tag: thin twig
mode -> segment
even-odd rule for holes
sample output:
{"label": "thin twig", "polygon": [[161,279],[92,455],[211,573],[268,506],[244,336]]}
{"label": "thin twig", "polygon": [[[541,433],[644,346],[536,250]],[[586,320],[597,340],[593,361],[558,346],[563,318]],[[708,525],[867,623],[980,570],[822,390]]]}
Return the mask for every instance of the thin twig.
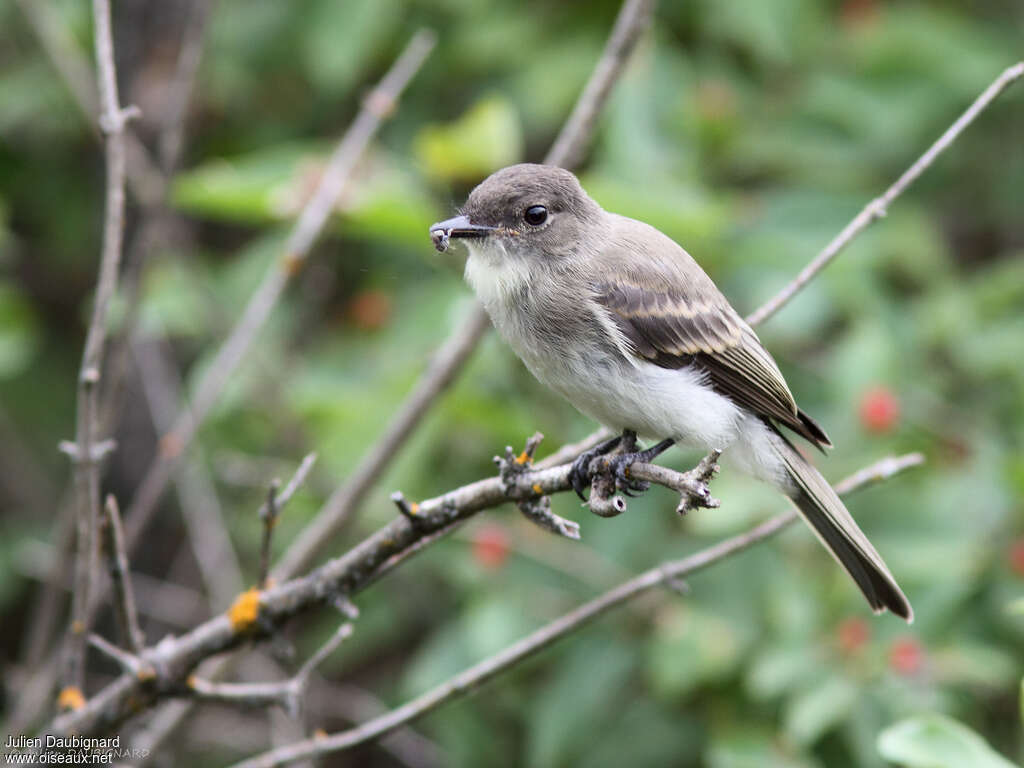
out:
{"label": "thin twig", "polygon": [[127,646],[132,653],[137,654],[145,647],[145,639],[139,624],[135,597],[128,566],[128,560],[124,546],[124,537],[121,519],[116,499],[113,494],[109,494],[104,507],[103,528],[105,535],[105,544],[110,562],[110,570],[115,598],[115,605]]}
{"label": "thin twig", "polygon": [[262,525],[262,534],[260,554],[260,564],[258,580],[258,585],[261,590],[266,588],[269,573],[271,548],[273,531],[276,525],[278,516],[278,508],[276,502],[276,498],[280,485],[279,480],[275,479],[269,484],[266,503],[261,507],[259,515]]}
{"label": "thin twig", "polygon": [[[472,690],[526,658],[542,650],[608,611],[660,585],[677,583],[681,579],[739,552],[777,533],[799,517],[794,510],[776,516],[746,532],[720,542],[684,559],[663,563],[625,582],[558,618],[494,655],[465,670],[402,706],[363,724],[339,733],[306,740],[275,749],[235,764],[232,768],[272,768],[350,748],[377,738]],[[864,469],[836,486],[837,492],[848,493],[868,483],[879,481],[923,461],[919,453],[901,457],[884,459]]]}
{"label": "thin twig", "polygon": [[[332,717],[340,717],[352,723],[370,719],[387,711],[387,707],[379,698],[369,691],[349,683],[338,685],[331,685],[325,693],[315,701],[315,707],[321,698],[324,705],[317,707],[317,713]],[[440,768],[452,762],[438,744],[408,727],[403,727],[382,738],[378,744],[398,760],[411,768]]]}
{"label": "thin twig", "polygon": [[180,459],[227,383],[259,334],[293,275],[301,269],[310,249],[320,234],[356,163],[385,118],[391,114],[401,93],[423,63],[435,44],[434,33],[423,30],[416,34],[377,87],[367,96],[361,111],[334,151],[312,196],[303,209],[287,240],[282,257],[272,265],[251,297],[244,311],[199,383],[191,405],[179,414],[172,429],[161,441],[162,448],[146,472],[129,510],[127,533],[129,551],[147,525]]}
{"label": "thin twig", "polygon": [[90,634],[88,640],[89,644],[116,662],[125,671],[136,676],[143,676],[148,678],[152,676],[152,672],[148,670],[138,656],[123,650],[97,634]]}
{"label": "thin twig", "polygon": [[97,533],[100,504],[100,460],[96,454],[97,442],[95,431],[98,397],[109,306],[116,288],[122,247],[125,197],[124,193],[125,171],[124,128],[126,121],[138,113],[134,108],[122,109],[119,105],[110,17],[109,0],[94,0],[95,53],[99,77],[101,111],[100,126],[105,135],[107,181],[102,251],[94,307],[87,334],[78,381],[74,467],[75,511],[77,524],[76,563],[76,586],[72,600],[72,610],[64,668],[63,688],[84,689],[85,653],[93,596],[99,564],[99,543]]}
{"label": "thin twig", "polygon": [[295,538],[274,568],[274,578],[285,579],[305,570],[346,521],[352,510],[358,506],[437,398],[450,384],[490,325],[489,318],[479,305],[474,305],[469,316],[439,349],[430,365],[377,439],[344,483],[335,490],[313,520]]}
{"label": "thin twig", "polygon": [[202,54],[207,20],[215,0],[194,0],[183,32],[175,69],[164,91],[163,100],[165,107],[161,122],[162,126],[158,139],[160,162],[166,174],[171,174],[178,163],[182,148],[185,129],[186,115]]}
{"label": "thin twig", "polygon": [[[955,141],[967,126],[1009,86],[1024,75],[1024,62],[1020,62],[1003,71],[977,98],[972,104],[942,135],[882,196],[871,201],[862,210],[794,279],[767,301],[746,317],[746,321],[752,326],[758,326],[777,312],[834,259],[842,250],[847,245],[876,219],[884,216],[890,204],[933,163],[936,158]],[[587,440],[597,442],[598,431],[588,436]]]}
{"label": "thin twig", "polygon": [[257,708],[269,705],[281,706],[291,717],[297,717],[301,708],[301,701],[306,691],[311,673],[353,633],[353,624],[346,620],[331,636],[302,666],[293,677],[283,681],[248,683],[216,683],[193,675],[189,677],[186,684],[191,693],[200,700]]}
{"label": "thin twig", "polygon": [[[215,610],[221,609],[243,588],[244,578],[239,559],[230,537],[221,502],[201,456],[193,455],[178,468],[173,480],[188,543],[197,566],[211,606]],[[161,434],[171,427],[181,400],[182,376],[167,343],[156,340],[146,343],[137,332],[125,341],[135,363],[144,399],[154,428]]]}
{"label": "thin twig", "polygon": [[598,119],[613,87],[621,75],[642,32],[649,25],[654,5],[654,0],[626,0],[618,15],[602,55],[563,128],[544,160],[545,164],[555,165],[570,169],[577,166],[590,142]]}
{"label": "thin twig", "polygon": [[[87,58],[83,56],[51,3],[38,0],[17,0],[20,9],[39,40],[41,46],[66,86],[75,104],[98,140],[102,138],[103,130],[97,130],[96,120],[102,107],[95,96],[103,87],[94,77]],[[143,144],[131,133],[124,135],[124,151],[130,161],[127,168],[128,180],[135,195],[142,204],[148,205],[158,200],[166,180],[155,166]]]}
{"label": "thin twig", "polygon": [[[366,454],[350,477],[332,495],[313,521],[304,529],[290,546],[274,570],[276,577],[287,578],[309,567],[321,549],[344,524],[440,396],[454,380],[490,326],[490,319],[481,305],[475,301],[468,314],[442,344],[429,367],[420,377],[381,435]],[[573,168],[589,144],[599,115],[653,12],[653,0],[625,0],[602,53],[570,116],[543,162]]]}
{"label": "thin twig", "polygon": [[[266,587],[270,572],[270,560],[272,532],[276,524],[278,514],[302,484],[312,469],[317,457],[317,453],[313,452],[305,457],[284,490],[279,493],[275,480],[271,485],[266,502],[259,510],[259,516],[263,524],[263,534],[261,550],[259,582],[261,590]],[[275,579],[284,578],[275,575]]]}
{"label": "thin twig", "polygon": [[1005,70],[940,137],[930,148],[887,189],[883,195],[869,202],[853,220],[785,287],[747,317],[747,323],[758,325],[781,309],[800,290],[834,259],[846,245],[877,219],[884,217],[891,203],[911,185],[959,136],[993,100],[1012,83],[1024,76],[1024,61]]}

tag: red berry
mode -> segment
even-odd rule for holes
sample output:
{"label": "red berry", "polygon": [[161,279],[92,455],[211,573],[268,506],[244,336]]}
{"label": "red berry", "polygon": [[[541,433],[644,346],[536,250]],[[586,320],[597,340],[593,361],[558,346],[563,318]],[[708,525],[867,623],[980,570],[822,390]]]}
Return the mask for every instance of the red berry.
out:
{"label": "red berry", "polygon": [[889,648],[889,667],[901,675],[912,675],[920,671],[924,661],[924,649],[915,637],[906,636],[895,640]]}
{"label": "red berry", "polygon": [[489,525],[480,528],[475,533],[472,540],[472,548],[473,556],[478,563],[484,567],[494,569],[501,567],[507,559],[509,551],[509,543],[507,534],[502,527],[495,525]]}
{"label": "red berry", "polygon": [[870,639],[870,626],[865,619],[858,617],[852,617],[842,621],[838,626],[837,631],[838,643],[841,651],[846,654],[852,654],[865,645]]}
{"label": "red berry", "polygon": [[876,0],[844,0],[840,7],[840,16],[841,20],[845,25],[850,26],[869,23],[875,21],[878,15],[879,11]]}
{"label": "red berry", "polygon": [[900,404],[895,395],[889,390],[883,387],[875,387],[866,391],[861,398],[859,410],[860,421],[864,428],[871,432],[878,433],[884,433],[893,429],[898,421],[900,414]]}
{"label": "red berry", "polygon": [[1011,543],[1008,552],[1008,559],[1011,570],[1019,576],[1024,577],[1024,537],[1017,539]]}
{"label": "red berry", "polygon": [[388,324],[391,318],[393,309],[393,303],[390,295],[381,291],[370,290],[358,294],[353,298],[348,308],[349,317],[355,326],[361,330],[368,331],[378,330]]}

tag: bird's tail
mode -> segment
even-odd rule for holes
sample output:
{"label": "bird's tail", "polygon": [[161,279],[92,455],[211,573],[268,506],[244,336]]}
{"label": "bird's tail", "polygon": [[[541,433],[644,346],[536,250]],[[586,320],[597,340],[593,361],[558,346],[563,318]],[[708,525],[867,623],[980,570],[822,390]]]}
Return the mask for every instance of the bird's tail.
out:
{"label": "bird's tail", "polygon": [[861,590],[876,613],[888,609],[908,622],[913,621],[913,609],[880,556],[868,540],[833,489],[818,471],[780,434],[781,439],[772,442],[794,484],[789,495],[806,521],[837,561],[849,574]]}

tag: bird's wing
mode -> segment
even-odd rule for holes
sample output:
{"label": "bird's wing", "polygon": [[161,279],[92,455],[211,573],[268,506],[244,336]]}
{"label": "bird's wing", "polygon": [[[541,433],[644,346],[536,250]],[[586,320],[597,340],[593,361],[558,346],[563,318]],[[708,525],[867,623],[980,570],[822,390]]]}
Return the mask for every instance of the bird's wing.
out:
{"label": "bird's wing", "polygon": [[[706,373],[710,385],[718,392],[744,408],[793,429],[820,448],[832,445],[822,428],[799,409],[777,365],[748,324],[743,320],[698,266],[693,262],[697,276],[670,269],[655,269],[645,272],[605,267],[593,284],[595,301],[605,309],[639,357],[666,368],[677,368],[692,365]],[[679,258],[691,258],[679,248]]]}

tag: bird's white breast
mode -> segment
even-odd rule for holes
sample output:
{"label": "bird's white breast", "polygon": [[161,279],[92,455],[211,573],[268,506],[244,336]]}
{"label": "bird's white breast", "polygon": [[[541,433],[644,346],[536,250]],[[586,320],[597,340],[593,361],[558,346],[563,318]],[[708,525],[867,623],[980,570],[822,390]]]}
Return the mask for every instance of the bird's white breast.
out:
{"label": "bird's white breast", "polygon": [[537,379],[567,399],[579,411],[614,430],[631,429],[647,439],[673,438],[680,445],[703,450],[736,448],[728,453],[736,466],[751,475],[779,483],[782,469],[774,463],[765,464],[765,457],[775,456],[766,443],[775,438],[760,420],[737,407],[732,401],[714,391],[700,371],[694,367],[664,368],[630,354],[603,307],[587,297],[559,294],[559,299],[544,307],[539,276],[530,274],[521,263],[498,254],[482,253],[470,244],[471,256],[466,265],[466,278],[490,315],[499,332]]}

